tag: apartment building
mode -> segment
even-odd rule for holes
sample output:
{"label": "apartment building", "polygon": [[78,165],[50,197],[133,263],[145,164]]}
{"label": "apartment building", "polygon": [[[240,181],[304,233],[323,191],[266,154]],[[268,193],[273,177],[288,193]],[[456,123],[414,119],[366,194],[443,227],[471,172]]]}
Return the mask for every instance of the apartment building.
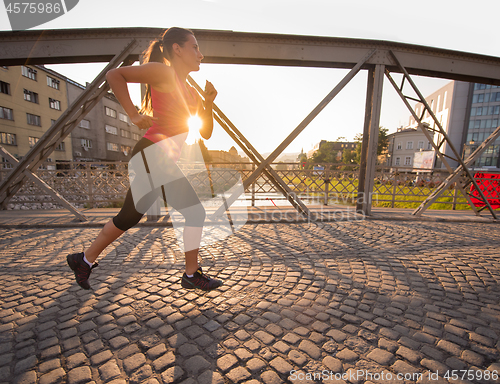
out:
{"label": "apartment building", "polygon": [[[470,85],[468,112],[466,126],[464,130],[462,148],[463,146],[464,156],[468,156],[479,145],[498,127],[500,116],[500,87],[477,83]],[[496,170],[500,170],[500,138],[498,138],[481,156],[475,163],[475,167]]]}
{"label": "apartment building", "polygon": [[392,167],[415,167],[415,154],[424,151],[432,151],[432,145],[421,130],[416,128],[401,127],[394,133],[388,134],[388,143],[389,143],[386,155],[386,165]]}
{"label": "apartment building", "polygon": [[[425,98],[431,109],[450,139],[451,143],[460,154],[463,146],[463,135],[467,120],[468,111],[470,100],[469,96],[470,90],[470,84],[465,82],[456,81],[452,81]],[[429,124],[431,127],[436,128],[436,124],[429,113],[425,112],[422,121]],[[448,144],[444,142],[441,152],[449,156],[454,156],[453,152]],[[424,109],[423,104],[417,102],[415,109],[417,115],[421,117]],[[418,125],[414,118],[410,117],[408,128],[413,128],[417,129]],[[440,168],[444,169],[445,167],[437,157],[434,163],[434,168]],[[442,139],[441,134],[434,134],[434,142],[439,143]],[[452,168],[456,167],[458,163],[452,160],[447,160]]]}
{"label": "apartment building", "polygon": [[307,157],[310,158],[324,145],[328,143],[331,147],[332,151],[336,152],[335,156],[337,160],[341,160],[345,150],[355,150],[358,143],[356,142],[332,142],[324,140],[321,140],[319,143],[315,144],[311,150],[307,152]]}
{"label": "apartment building", "polygon": [[[42,136],[55,122],[68,107],[66,79],[55,72],[47,70],[40,66],[25,66],[7,67],[0,67],[0,144],[17,159],[21,159],[35,144]],[[69,136],[51,153],[48,162],[67,161],[72,159],[71,137]],[[3,163],[7,161],[2,158]]]}
{"label": "apartment building", "polygon": [[[85,87],[70,79],[41,65],[34,66],[10,67],[0,67],[0,132],[1,144],[14,156],[20,160],[38,140],[73,102],[85,91]],[[131,123],[125,112],[111,92],[104,97],[97,104],[49,157],[48,162],[77,161],[128,161],[133,147],[142,136],[144,132]]]}
{"label": "apartment building", "polygon": [[[443,87],[427,97],[426,100],[446,131],[453,145],[460,156],[465,158],[479,146],[496,128],[500,122],[500,87],[491,85],[453,81]],[[500,137],[482,155],[474,164],[475,169],[500,170]],[[426,111],[423,121],[435,127],[435,123]],[[451,156],[454,154],[446,143],[442,150],[447,155]],[[416,106],[416,111],[419,117],[423,110],[423,106],[419,102]],[[434,168],[444,168],[440,161],[436,159]],[[411,117],[409,127],[417,127],[415,120]],[[459,164],[455,161],[449,160],[450,166],[455,167]],[[441,141],[441,135],[437,136],[436,142]]]}
{"label": "apartment building", "polygon": [[[72,141],[73,157],[75,161],[128,161],[131,156],[131,150],[140,139],[145,131],[142,131],[137,127],[131,123],[129,118],[113,94],[109,93],[92,109],[72,132]],[[86,88],[75,82],[68,83],[68,98],[72,103]]]}

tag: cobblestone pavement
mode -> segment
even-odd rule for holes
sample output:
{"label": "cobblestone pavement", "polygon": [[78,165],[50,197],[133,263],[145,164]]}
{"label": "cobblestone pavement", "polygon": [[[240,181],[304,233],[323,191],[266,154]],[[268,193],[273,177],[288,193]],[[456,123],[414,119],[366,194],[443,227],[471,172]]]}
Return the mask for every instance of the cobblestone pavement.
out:
{"label": "cobblestone pavement", "polygon": [[[39,383],[202,383],[338,383],[417,382],[446,383],[445,374],[455,370],[470,370],[464,379],[450,382],[494,382],[492,377],[475,381],[484,370],[500,372],[500,245],[500,226],[495,224],[360,221],[356,222],[245,225],[242,230],[224,241],[201,249],[204,269],[225,281],[223,289],[208,293],[188,291],[179,286],[184,257],[176,244],[172,228],[134,228],[108,248],[91,276],[92,291],[81,290],[76,284],[65,260],[66,254],[83,250],[98,233],[99,228],[42,229],[2,229],[0,252],[0,382]],[[440,378],[429,377],[429,372],[439,372]]]}

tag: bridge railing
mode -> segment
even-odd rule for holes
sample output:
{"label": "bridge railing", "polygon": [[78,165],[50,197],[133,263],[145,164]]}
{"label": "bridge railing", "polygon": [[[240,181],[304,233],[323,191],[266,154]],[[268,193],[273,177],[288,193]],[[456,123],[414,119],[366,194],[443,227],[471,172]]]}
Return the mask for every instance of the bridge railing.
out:
{"label": "bridge railing", "polygon": [[[47,163],[36,172],[38,176],[78,208],[120,207],[129,187],[127,162],[62,162],[60,163]],[[302,198],[306,204],[355,205],[358,197],[359,166],[351,164],[316,164],[304,167],[299,163],[273,163],[273,167],[292,192]],[[378,167],[375,176],[374,188],[371,198],[373,206],[412,208],[416,208],[449,173],[443,170],[427,170],[404,167]],[[239,174],[243,180],[250,175],[255,167],[254,163],[209,163],[201,166],[207,172],[191,173],[190,180],[194,185],[212,189],[212,193],[229,188],[235,179],[234,175]],[[287,204],[284,197],[265,176],[261,175],[245,192],[245,196],[236,203],[255,206]],[[42,209],[59,208],[47,194],[38,188],[36,184],[27,182],[11,201],[7,209]],[[454,184],[438,199],[432,208],[449,209],[467,209],[467,203]],[[0,169],[0,181],[7,175],[10,169]],[[183,164],[181,168],[192,169],[192,164]]]}

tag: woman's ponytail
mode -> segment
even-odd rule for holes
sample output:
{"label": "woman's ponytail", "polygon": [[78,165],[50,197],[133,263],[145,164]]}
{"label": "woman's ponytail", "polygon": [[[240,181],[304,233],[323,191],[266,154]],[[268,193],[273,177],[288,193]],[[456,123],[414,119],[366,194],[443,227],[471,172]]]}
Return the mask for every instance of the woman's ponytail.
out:
{"label": "woman's ponytail", "polygon": [[[143,62],[141,63],[156,62],[163,63],[169,65],[169,57],[173,52],[172,45],[177,44],[183,46],[188,39],[189,35],[194,35],[192,31],[183,28],[173,27],[165,31],[160,38],[150,43],[149,47],[143,52]],[[146,84],[146,91],[139,114],[152,115],[151,88],[149,84]]]}
{"label": "woman's ponytail", "polygon": [[166,63],[166,59],[163,53],[162,46],[162,41],[160,40],[156,40],[152,42],[151,42],[148,48],[144,51],[143,55],[144,59],[143,58],[143,63],[153,62]]}
{"label": "woman's ponytail", "polygon": [[[167,64],[167,61],[163,53],[161,40],[156,40],[151,42],[149,46],[143,53],[143,60],[142,64],[151,62],[155,62]],[[146,115],[152,115],[151,89],[150,85],[146,83],[146,90],[145,95],[142,101],[142,105],[139,113]]]}

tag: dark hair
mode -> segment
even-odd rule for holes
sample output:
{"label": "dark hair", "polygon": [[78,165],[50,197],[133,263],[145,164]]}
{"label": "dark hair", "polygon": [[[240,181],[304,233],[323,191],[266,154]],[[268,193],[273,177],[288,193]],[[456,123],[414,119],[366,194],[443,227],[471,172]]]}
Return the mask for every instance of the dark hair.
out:
{"label": "dark hair", "polygon": [[[192,31],[187,29],[176,27],[171,27],[164,32],[159,39],[152,41],[147,49],[143,53],[143,63],[156,62],[168,64],[173,52],[173,44],[178,44],[182,47],[188,40],[190,35],[195,35]],[[149,84],[146,84],[146,92],[142,102],[142,106],[139,112],[145,114],[152,114],[151,95],[151,88]]]}

